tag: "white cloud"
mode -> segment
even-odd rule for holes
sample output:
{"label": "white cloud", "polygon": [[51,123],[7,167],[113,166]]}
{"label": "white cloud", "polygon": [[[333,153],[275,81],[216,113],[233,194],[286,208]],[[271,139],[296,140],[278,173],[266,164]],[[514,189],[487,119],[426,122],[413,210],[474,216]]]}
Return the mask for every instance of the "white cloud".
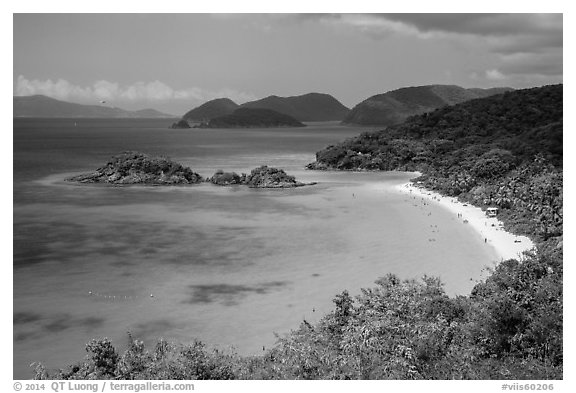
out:
{"label": "white cloud", "polygon": [[54,82],[49,79],[45,81],[35,80],[29,80],[20,75],[17,79],[14,94],[17,95],[27,95],[42,94],[63,99],[75,98],[86,99],[92,95],[92,90],[89,88],[83,88],[72,84],[65,80],[61,79]]}
{"label": "white cloud", "polygon": [[144,82],[138,82],[120,91],[120,98],[132,101],[144,100],[149,101],[161,101],[173,99],[176,92],[169,86],[157,80],[155,81],[146,83]]}
{"label": "white cloud", "polygon": [[369,35],[377,37],[381,37],[396,34],[415,36],[421,38],[429,38],[431,34],[421,32],[416,28],[403,22],[383,18],[377,15],[367,14],[341,14],[337,15],[319,15],[320,22],[349,26]]}
{"label": "white cloud", "polygon": [[256,99],[255,95],[226,88],[215,90],[210,90],[194,87],[177,90],[158,80],[150,82],[137,82],[128,86],[122,86],[118,83],[104,80],[97,81],[91,86],[82,87],[73,84],[63,79],[58,79],[55,83],[51,80],[30,80],[21,75],[15,80],[14,95],[19,96],[40,94],[63,100],[80,101],[95,101],[104,100],[111,101],[136,102],[143,101],[152,102],[187,101],[207,101],[215,98],[226,97],[240,103]]}
{"label": "white cloud", "polygon": [[101,80],[94,83],[93,90],[95,96],[100,99],[106,100],[110,100],[119,95],[120,89],[119,84],[110,82],[103,80]]}
{"label": "white cloud", "polygon": [[485,74],[487,79],[489,80],[496,81],[500,81],[506,79],[506,77],[503,73],[496,69],[489,69],[491,70],[486,70]]}

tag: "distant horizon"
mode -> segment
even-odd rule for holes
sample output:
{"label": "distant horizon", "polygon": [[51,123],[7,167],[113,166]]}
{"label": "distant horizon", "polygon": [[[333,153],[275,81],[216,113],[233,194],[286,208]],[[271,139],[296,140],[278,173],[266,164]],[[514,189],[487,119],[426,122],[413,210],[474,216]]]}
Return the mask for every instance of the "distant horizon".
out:
{"label": "distant horizon", "polygon": [[13,14],[13,95],[18,96],[40,94],[64,101],[82,104],[96,104],[102,100],[127,110],[149,108],[176,115],[216,98],[227,97],[240,104],[274,94],[283,97],[296,96],[312,92],[330,94],[349,108],[371,96],[404,87],[436,84],[460,86],[466,88],[510,87],[516,89],[563,83],[563,14]]}

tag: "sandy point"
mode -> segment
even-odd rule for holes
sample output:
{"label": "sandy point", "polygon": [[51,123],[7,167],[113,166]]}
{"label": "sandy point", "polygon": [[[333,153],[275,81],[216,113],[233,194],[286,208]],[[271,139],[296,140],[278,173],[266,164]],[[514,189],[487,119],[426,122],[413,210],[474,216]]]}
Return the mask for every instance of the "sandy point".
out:
{"label": "sandy point", "polygon": [[462,225],[469,225],[483,238],[484,242],[493,247],[502,260],[515,259],[522,259],[523,253],[534,248],[534,244],[530,238],[513,234],[504,230],[502,222],[496,218],[487,217],[485,213],[481,208],[460,202],[454,197],[447,197],[435,192],[422,188],[418,187],[411,183],[397,185],[396,189],[401,192],[412,196],[421,200],[426,200],[437,204],[453,213]]}

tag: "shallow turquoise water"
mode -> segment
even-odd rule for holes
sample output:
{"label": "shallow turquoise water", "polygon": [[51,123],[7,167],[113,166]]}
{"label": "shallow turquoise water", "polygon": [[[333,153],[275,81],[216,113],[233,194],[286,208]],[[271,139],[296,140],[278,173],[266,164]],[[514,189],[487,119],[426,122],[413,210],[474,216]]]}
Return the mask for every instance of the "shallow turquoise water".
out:
{"label": "shallow turquoise water", "polygon": [[[92,337],[110,337],[120,348],[125,344],[127,331],[152,346],[159,337],[186,342],[196,337],[214,346],[234,347],[241,353],[256,353],[275,342],[274,332],[283,333],[297,327],[303,318],[313,322],[332,308],[331,299],[345,288],[355,294],[389,272],[408,279],[426,274],[442,277],[450,294],[466,293],[496,257],[477,235],[439,207],[425,204],[394,191],[394,186],[408,181],[410,173],[341,173],[304,171],[304,165],[314,159],[314,151],[365,130],[324,123],[297,130],[168,130],[161,121],[91,120],[74,127],[69,120],[15,120],[14,140],[14,378],[29,378],[29,363],[42,360],[48,367],[62,367],[85,356],[84,345]],[[245,172],[261,164],[281,167],[301,181],[317,181],[319,185],[291,190],[253,190],[239,187],[223,188],[206,184],[184,187],[106,187],[63,183],[65,176],[96,168],[113,155],[126,149],[167,155],[208,177],[217,169]]]}

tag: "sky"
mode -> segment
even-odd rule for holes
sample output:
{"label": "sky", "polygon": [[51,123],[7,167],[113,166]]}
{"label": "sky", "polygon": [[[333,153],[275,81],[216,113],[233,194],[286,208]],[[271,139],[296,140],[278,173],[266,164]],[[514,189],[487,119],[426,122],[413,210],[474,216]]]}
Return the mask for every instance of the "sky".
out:
{"label": "sky", "polygon": [[131,110],[152,108],[180,116],[188,110],[214,98],[229,97],[239,104],[271,95],[290,96],[314,92],[331,94],[349,108],[371,96],[403,87],[433,84],[453,84],[465,87],[490,87],[501,86],[523,88],[563,82],[563,15],[558,14],[275,14],[13,14],[13,95],[41,94],[71,102],[115,106]]}

